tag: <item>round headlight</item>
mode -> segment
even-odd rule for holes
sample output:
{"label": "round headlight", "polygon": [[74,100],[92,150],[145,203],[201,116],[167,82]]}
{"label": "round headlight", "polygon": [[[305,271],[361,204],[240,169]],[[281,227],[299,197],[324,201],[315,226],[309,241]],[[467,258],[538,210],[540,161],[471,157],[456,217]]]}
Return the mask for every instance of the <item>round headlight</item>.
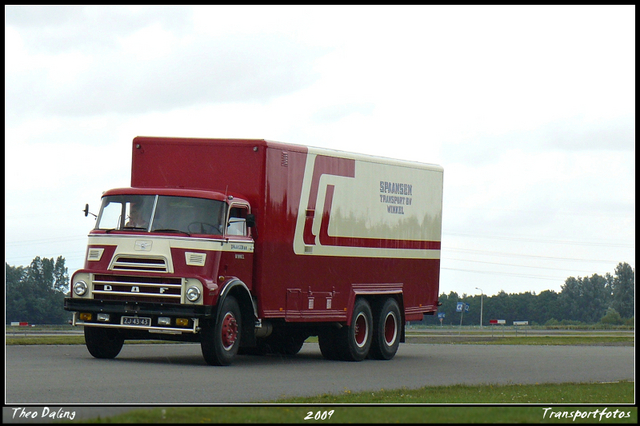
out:
{"label": "round headlight", "polygon": [[83,296],[86,292],[88,288],[88,287],[85,281],[79,280],[74,285],[74,293],[79,296]]}
{"label": "round headlight", "polygon": [[199,298],[201,293],[199,288],[194,286],[193,286],[189,288],[188,289],[186,293],[186,298],[191,302],[196,302]]}

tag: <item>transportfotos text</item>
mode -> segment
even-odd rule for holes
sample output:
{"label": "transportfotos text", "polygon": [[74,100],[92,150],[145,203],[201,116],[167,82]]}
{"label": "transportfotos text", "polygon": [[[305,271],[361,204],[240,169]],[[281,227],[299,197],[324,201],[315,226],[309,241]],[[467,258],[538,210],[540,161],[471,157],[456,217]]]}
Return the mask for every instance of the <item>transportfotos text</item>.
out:
{"label": "transportfotos text", "polygon": [[602,409],[597,409],[589,411],[573,410],[575,411],[559,410],[555,410],[551,407],[543,408],[543,419],[572,419],[572,421],[576,421],[578,419],[589,419],[601,421],[603,419],[625,419],[631,417],[631,411],[622,411],[617,409],[614,411],[608,410],[606,407]]}

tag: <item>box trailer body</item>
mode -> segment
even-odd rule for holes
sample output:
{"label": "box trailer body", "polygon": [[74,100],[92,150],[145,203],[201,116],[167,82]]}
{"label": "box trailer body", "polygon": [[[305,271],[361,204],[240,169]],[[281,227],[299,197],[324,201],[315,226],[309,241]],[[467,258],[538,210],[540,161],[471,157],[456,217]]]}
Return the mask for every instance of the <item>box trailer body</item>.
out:
{"label": "box trailer body", "polygon": [[[254,139],[204,139],[136,137],[132,146],[131,187],[105,191],[96,226],[90,233],[84,268],[73,275],[71,296],[65,299],[65,308],[74,312],[74,324],[84,325],[88,348],[95,357],[115,357],[125,338],[160,338],[201,341],[204,358],[211,364],[229,365],[237,353],[297,353],[306,337],[317,334],[323,355],[330,359],[360,360],[367,356],[390,360],[404,337],[404,324],[437,312],[439,284],[443,173],[440,166]],[[146,223],[140,227],[127,226],[129,208],[146,208]]]}

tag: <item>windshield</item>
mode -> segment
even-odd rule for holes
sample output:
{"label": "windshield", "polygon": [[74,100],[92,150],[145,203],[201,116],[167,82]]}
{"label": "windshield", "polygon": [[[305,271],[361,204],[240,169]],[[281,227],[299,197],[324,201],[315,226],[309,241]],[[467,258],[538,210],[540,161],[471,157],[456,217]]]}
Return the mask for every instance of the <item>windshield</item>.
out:
{"label": "windshield", "polygon": [[180,232],[190,234],[206,234],[221,235],[226,203],[220,201],[191,197],[140,195],[115,195],[103,197],[101,209],[97,221],[95,229],[108,230],[133,230],[155,232]]}

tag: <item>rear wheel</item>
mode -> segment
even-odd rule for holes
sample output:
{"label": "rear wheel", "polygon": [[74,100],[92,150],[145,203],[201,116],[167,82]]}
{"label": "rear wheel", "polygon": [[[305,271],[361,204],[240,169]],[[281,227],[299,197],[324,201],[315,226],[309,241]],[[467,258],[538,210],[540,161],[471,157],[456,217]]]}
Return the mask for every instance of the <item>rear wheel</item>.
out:
{"label": "rear wheel", "polygon": [[359,298],[355,301],[351,322],[351,324],[340,329],[338,335],[338,348],[342,360],[349,361],[360,361],[367,357],[371,346],[372,338],[372,312],[369,304],[364,298]]}
{"label": "rear wheel", "polygon": [[325,359],[330,360],[340,360],[340,354],[338,348],[337,334],[339,330],[331,327],[327,327],[319,332],[318,337],[318,341],[321,353]]}
{"label": "rear wheel", "polygon": [[238,352],[241,336],[241,317],[239,305],[234,297],[228,295],[222,303],[218,312],[218,316],[216,321],[203,327],[202,334],[201,350],[205,360],[209,365],[223,366],[231,364]]}
{"label": "rear wheel", "polygon": [[266,352],[275,354],[291,356],[296,355],[301,349],[308,335],[302,332],[297,332],[294,330],[289,330],[282,328],[276,330],[269,336],[265,340]]}
{"label": "rear wheel", "polygon": [[107,359],[111,359],[116,357],[122,349],[124,342],[124,338],[118,330],[112,329],[84,326],[84,332],[85,340],[87,348],[91,355],[96,358]]}
{"label": "rear wheel", "polygon": [[384,302],[374,313],[373,324],[373,332],[372,345],[370,351],[370,357],[374,359],[385,360],[393,359],[399,347],[401,330],[401,315],[399,306],[396,300],[392,298],[388,298]]}

